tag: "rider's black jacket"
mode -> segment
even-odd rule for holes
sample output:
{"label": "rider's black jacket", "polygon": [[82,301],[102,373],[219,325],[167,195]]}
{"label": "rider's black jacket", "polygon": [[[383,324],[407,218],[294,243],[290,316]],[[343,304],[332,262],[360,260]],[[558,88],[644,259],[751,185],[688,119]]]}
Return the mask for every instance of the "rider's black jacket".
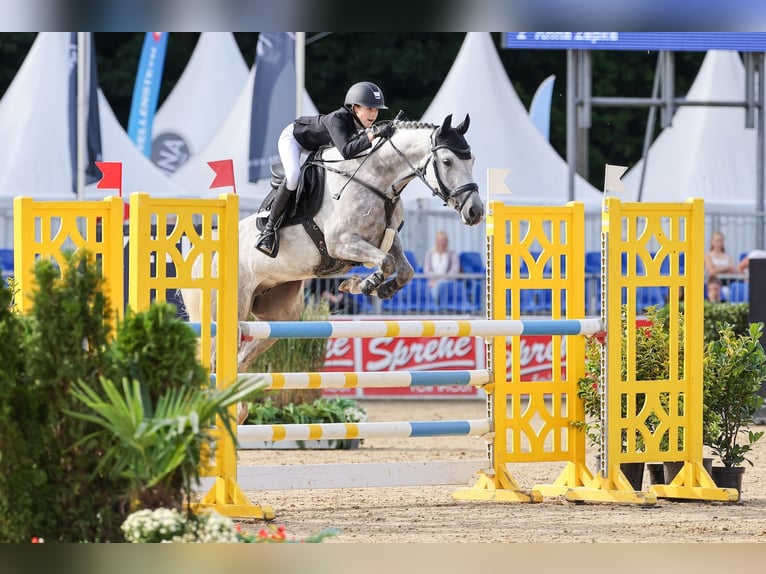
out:
{"label": "rider's black jacket", "polygon": [[345,107],[328,114],[323,114],[312,116],[302,116],[295,120],[293,134],[298,143],[308,151],[315,151],[323,146],[331,144],[337,148],[345,159],[354,157],[371,147],[371,143],[363,130],[357,130],[354,113]]}

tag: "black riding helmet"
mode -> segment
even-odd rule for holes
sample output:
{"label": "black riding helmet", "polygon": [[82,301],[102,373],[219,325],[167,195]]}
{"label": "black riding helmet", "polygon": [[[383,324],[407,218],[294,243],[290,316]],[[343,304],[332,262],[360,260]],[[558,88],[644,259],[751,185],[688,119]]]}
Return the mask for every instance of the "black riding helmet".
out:
{"label": "black riding helmet", "polygon": [[383,94],[379,87],[374,83],[365,81],[356,83],[349,88],[345,98],[344,105],[349,108],[356,104],[372,108],[383,109],[388,109],[385,103]]}

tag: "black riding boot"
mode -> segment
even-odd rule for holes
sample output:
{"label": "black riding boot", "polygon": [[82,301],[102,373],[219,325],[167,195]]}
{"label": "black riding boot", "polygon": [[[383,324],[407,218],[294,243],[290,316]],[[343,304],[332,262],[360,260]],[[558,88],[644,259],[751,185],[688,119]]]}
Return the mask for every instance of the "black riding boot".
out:
{"label": "black riding boot", "polygon": [[280,185],[275,198],[272,203],[268,220],[255,245],[258,250],[272,258],[276,257],[278,250],[278,238],[277,231],[282,221],[282,217],[289,201],[291,195],[293,191],[287,189],[285,180]]}

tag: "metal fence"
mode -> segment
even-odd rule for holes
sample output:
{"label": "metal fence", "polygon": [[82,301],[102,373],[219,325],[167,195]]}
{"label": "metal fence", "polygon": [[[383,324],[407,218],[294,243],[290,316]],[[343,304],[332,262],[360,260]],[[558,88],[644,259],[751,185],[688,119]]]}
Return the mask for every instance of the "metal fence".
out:
{"label": "metal fence", "polygon": [[[405,247],[416,269],[416,275],[411,283],[391,300],[385,301],[356,295],[356,307],[361,314],[394,314],[398,315],[461,314],[484,316],[486,292],[483,268],[464,268],[461,274],[448,278],[435,290],[428,287],[429,278],[421,272],[427,251],[432,247],[437,231],[446,231],[450,241],[450,248],[461,254],[470,254],[474,261],[485,262],[486,239],[484,226],[466,227],[451,209],[411,209],[406,212],[405,224],[400,233]],[[737,260],[752,249],[766,247],[755,243],[758,232],[765,229],[764,213],[731,212],[727,213],[707,212],[705,234],[707,244],[713,231],[719,230],[724,233],[727,251]],[[599,314],[598,289],[599,276],[594,267],[586,268],[586,314],[593,315]],[[600,246],[601,213],[586,213],[586,252],[598,253]],[[13,249],[13,212],[2,210],[0,214],[0,249]],[[545,293],[539,292],[527,299],[529,308],[523,309],[524,314],[545,314],[549,309]],[[532,245],[529,250],[541,249],[539,245]],[[640,301],[641,306],[654,302]],[[242,218],[248,214],[241,211]]]}

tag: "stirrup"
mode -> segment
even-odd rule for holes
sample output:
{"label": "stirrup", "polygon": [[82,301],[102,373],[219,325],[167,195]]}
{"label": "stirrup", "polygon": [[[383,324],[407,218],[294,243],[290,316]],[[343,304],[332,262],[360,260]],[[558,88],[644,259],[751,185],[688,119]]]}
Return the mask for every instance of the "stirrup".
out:
{"label": "stirrup", "polygon": [[273,249],[269,250],[262,244],[267,237],[262,233],[255,245],[255,248],[262,253],[272,258],[276,258],[278,250],[278,242],[277,231],[276,229],[272,231],[273,239],[272,248]]}

